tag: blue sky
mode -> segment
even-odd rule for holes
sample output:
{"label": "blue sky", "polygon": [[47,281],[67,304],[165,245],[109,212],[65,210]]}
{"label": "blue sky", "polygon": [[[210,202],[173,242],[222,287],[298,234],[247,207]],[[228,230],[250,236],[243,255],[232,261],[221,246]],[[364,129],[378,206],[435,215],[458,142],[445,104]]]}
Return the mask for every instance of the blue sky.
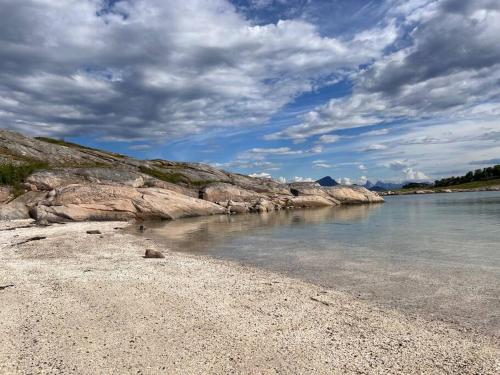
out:
{"label": "blue sky", "polygon": [[500,158],[500,3],[495,0],[381,0],[377,1],[265,0],[120,0],[88,0],[57,2],[46,0],[4,0],[1,5],[4,16],[0,29],[0,127],[35,135],[58,137],[139,157],[204,162],[235,172],[293,180],[317,179],[327,174],[346,183],[363,183],[366,179],[394,181],[435,179],[490,165]]}

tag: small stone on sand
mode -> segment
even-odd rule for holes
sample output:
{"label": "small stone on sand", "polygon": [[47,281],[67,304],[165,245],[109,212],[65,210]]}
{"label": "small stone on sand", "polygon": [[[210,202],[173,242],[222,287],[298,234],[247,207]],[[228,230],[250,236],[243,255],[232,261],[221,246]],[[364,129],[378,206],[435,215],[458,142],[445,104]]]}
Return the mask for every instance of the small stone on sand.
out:
{"label": "small stone on sand", "polygon": [[145,258],[164,258],[164,255],[159,251],[150,249],[146,249],[146,251],[144,257]]}

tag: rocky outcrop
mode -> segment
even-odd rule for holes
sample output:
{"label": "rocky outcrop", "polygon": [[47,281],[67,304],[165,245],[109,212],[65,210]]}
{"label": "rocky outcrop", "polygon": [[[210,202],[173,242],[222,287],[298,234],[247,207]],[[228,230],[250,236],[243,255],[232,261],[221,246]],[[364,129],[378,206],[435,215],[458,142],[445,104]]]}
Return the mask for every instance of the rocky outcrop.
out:
{"label": "rocky outcrop", "polygon": [[320,195],[305,195],[303,196],[299,196],[289,199],[287,207],[294,208],[320,207],[334,206],[338,205],[332,200],[324,197]]}
{"label": "rocky outcrop", "polygon": [[4,187],[0,190],[0,219],[17,219],[31,217],[43,222],[98,220],[126,220],[140,218],[175,219],[185,217],[228,213],[271,212],[280,209],[335,206],[341,204],[383,202],[378,194],[361,187],[349,187],[343,186],[323,187],[315,183],[283,184],[270,179],[256,178],[228,172],[200,163],[185,163],[160,160],[138,160],[121,155],[93,149],[57,140],[28,138],[14,132],[0,131],[0,163],[34,165],[34,170],[16,185],[16,194],[24,187],[25,193],[13,200],[12,188]]}
{"label": "rocky outcrop", "polygon": [[0,204],[8,202],[12,197],[11,188],[7,186],[0,186]]}
{"label": "rocky outcrop", "polygon": [[337,200],[342,204],[351,204],[374,203],[379,203],[384,202],[383,198],[376,193],[369,190],[363,187],[359,186],[344,186],[338,185],[327,189],[329,195],[333,198]]}
{"label": "rocky outcrop", "polygon": [[50,222],[100,220],[124,220],[137,218],[150,219],[154,218],[169,219],[176,219],[186,217],[219,214],[226,212],[224,208],[216,204],[187,196],[173,191],[155,188],[142,188],[138,189],[128,186],[104,185],[93,184],[95,185],[69,185],[49,192],[46,197],[31,208],[31,216],[37,220],[45,220]]}
{"label": "rocky outcrop", "polygon": [[22,203],[18,202],[11,202],[7,204],[0,205],[0,220],[12,220],[25,219],[30,217],[29,210],[28,206]]}
{"label": "rocky outcrop", "polygon": [[338,185],[331,187],[322,187],[315,183],[295,183],[290,185],[290,190],[292,194],[298,197],[311,196],[320,196],[327,200],[332,202],[332,205],[343,204],[370,203],[374,203],[383,202],[383,198],[378,195],[377,193],[360,186],[348,186]]}
{"label": "rocky outcrop", "polygon": [[212,202],[226,202],[230,201],[243,202],[251,202],[263,197],[264,196],[254,191],[247,190],[243,188],[227,183],[212,183],[207,186],[201,190],[201,197],[205,200]]}
{"label": "rocky outcrop", "polygon": [[36,190],[51,190],[63,186],[71,184],[81,184],[85,183],[96,184],[112,184],[136,187],[140,187],[144,185],[144,177],[142,174],[123,169],[99,168],[64,168],[51,170],[38,171],[26,178],[25,183],[36,188]]}

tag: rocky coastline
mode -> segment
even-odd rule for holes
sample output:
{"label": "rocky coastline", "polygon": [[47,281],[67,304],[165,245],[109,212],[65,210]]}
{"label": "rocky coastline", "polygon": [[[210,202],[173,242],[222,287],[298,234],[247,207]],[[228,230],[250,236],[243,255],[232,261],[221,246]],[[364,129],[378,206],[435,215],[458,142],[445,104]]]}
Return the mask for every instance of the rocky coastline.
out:
{"label": "rocky coastline", "polygon": [[299,183],[283,184],[270,179],[256,178],[224,171],[205,164],[176,162],[161,160],[139,160],[122,155],[89,148],[71,143],[47,138],[30,138],[14,132],[1,130],[0,135],[0,164],[9,165],[15,171],[16,166],[34,166],[32,171],[14,186],[2,186],[0,192],[0,219],[7,220],[32,218],[40,222],[94,221],[143,219],[176,219],[186,217],[220,214],[230,214],[254,212],[268,212],[284,209],[336,206],[342,204],[359,204],[384,202],[381,196],[362,187],[348,186],[322,187],[314,183]]}

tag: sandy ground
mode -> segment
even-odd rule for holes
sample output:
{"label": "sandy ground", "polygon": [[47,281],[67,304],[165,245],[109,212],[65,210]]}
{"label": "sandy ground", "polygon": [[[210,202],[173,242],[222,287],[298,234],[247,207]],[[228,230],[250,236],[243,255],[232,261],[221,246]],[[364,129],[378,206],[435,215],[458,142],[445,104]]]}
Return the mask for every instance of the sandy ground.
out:
{"label": "sandy ground", "polygon": [[[132,373],[219,374],[223,373],[368,374],[500,374],[500,349],[487,340],[473,339],[445,324],[408,318],[394,311],[383,310],[347,295],[275,274],[226,262],[169,252],[151,241],[123,233],[124,223],[82,223],[24,228],[29,222],[2,222],[0,226],[0,373],[74,373],[89,374]],[[146,248],[163,250],[166,259],[143,259]],[[35,236],[44,236],[48,238],[21,243]],[[86,234],[91,229],[99,229],[103,234]]]}

